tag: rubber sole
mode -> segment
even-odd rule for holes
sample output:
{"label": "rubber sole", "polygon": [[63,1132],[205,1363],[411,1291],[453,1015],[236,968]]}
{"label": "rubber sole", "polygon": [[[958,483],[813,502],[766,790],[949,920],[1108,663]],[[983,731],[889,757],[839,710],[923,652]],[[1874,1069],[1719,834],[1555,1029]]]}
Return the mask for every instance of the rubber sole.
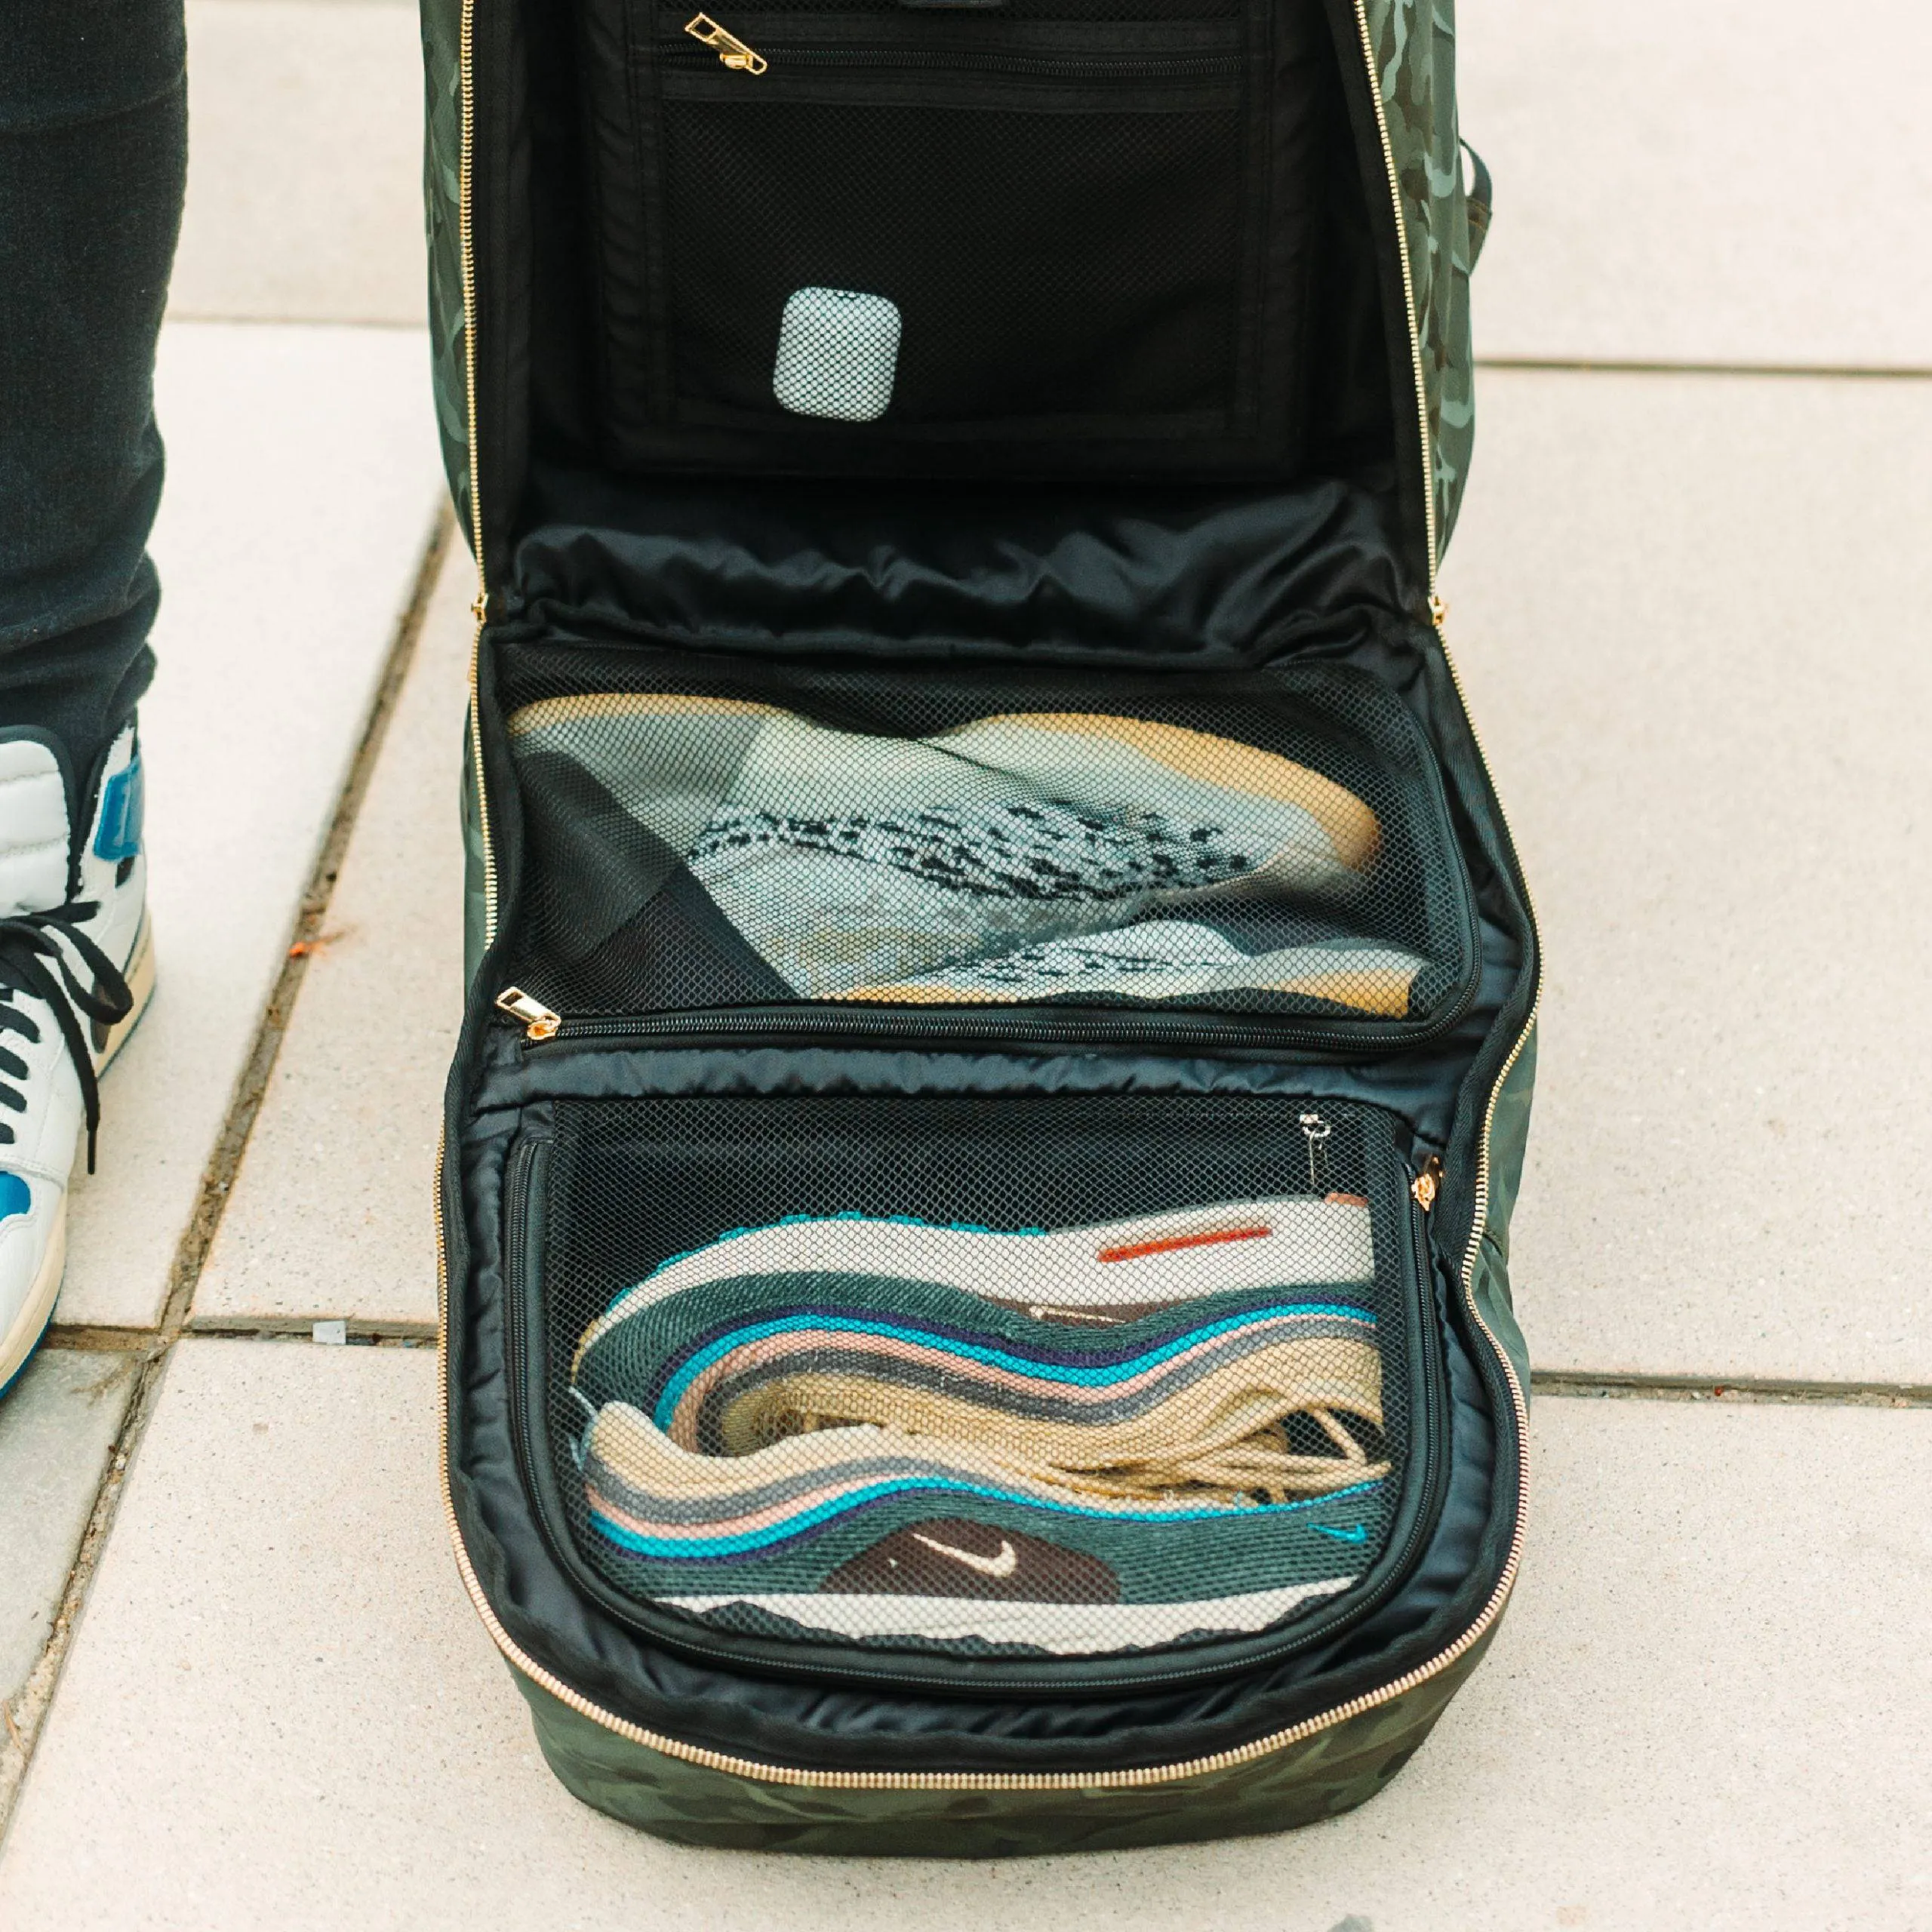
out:
{"label": "rubber sole", "polygon": [[156,985],[156,964],[152,940],[152,915],[145,910],[125,975],[133,1001],[128,1016],[110,1029],[106,1041],[95,1057],[96,1072],[104,1072],[140,1023],[151,1000]]}

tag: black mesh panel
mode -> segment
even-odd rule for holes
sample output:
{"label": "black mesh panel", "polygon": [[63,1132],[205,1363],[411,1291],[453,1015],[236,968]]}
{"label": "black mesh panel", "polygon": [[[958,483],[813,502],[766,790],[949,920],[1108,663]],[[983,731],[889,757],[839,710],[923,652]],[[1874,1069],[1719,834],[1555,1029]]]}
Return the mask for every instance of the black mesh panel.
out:
{"label": "black mesh panel", "polygon": [[542,1354],[535,1395],[570,1534],[587,1564],[619,1592],[721,1628],[881,1648],[1023,1657],[1144,1652],[1287,1626],[1352,1587],[1382,1553],[1401,1494],[1411,1420],[1406,1343],[1406,1180],[1377,1116],[1312,1103],[1188,1099],[817,1097],[789,1100],[686,1097],[558,1105],[553,1137],[525,1142],[510,1191],[512,1248]]}
{"label": "black mesh panel", "polygon": [[606,455],[623,468],[931,476],[1246,473],[1293,465],[1300,452],[1309,380],[1305,328],[1324,178],[1328,35],[1314,0],[1012,0],[1009,5],[727,4],[714,12],[643,0],[589,0],[597,138],[589,150],[600,229],[599,326]]}
{"label": "black mesh panel", "polygon": [[[1233,405],[1239,288],[1241,115],[1231,76],[1220,97],[1179,111],[963,110],[941,101],[890,105],[789,100],[768,79],[705,77],[708,99],[669,100],[664,109],[669,305],[678,399],[771,417],[778,410],[880,423],[882,428],[1044,419],[1198,415],[1219,429]],[[832,372],[864,354],[862,408],[801,408],[790,373],[809,350]],[[838,331],[833,302],[871,323],[862,334]],[[822,319],[814,341],[797,325],[806,309]],[[1131,224],[1109,219],[1122,204],[1137,211]]]}
{"label": "black mesh panel", "polygon": [[814,1001],[867,1008],[1133,1007],[1411,1023],[1444,1011],[1467,977],[1466,912],[1425,752],[1398,701],[1371,678],[1333,666],[1221,678],[1081,680],[751,668],[639,651],[621,660],[637,688],[537,695],[559,681],[525,674],[509,723],[531,840],[518,982],[567,1016]]}

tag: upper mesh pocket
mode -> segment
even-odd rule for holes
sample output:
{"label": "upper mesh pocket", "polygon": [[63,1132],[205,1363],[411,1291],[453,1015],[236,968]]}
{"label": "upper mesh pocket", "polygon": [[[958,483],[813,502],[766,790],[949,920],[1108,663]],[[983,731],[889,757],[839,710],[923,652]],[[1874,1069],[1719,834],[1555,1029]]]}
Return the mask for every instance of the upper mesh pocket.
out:
{"label": "upper mesh pocket", "polygon": [[652,691],[565,696],[524,705],[509,721],[539,860],[538,920],[553,937],[530,961],[525,982],[566,1010],[811,1001],[961,1008],[1052,1003],[1326,1014],[1395,1021],[1427,1014],[1460,961],[1414,879],[1441,855],[1419,850],[1417,800],[1394,796],[1390,772],[1370,765],[1364,790],[1317,767],[1320,737],[1308,736],[1301,758],[1206,728],[1206,709],[994,709],[924,731],[863,731],[740,695]]}

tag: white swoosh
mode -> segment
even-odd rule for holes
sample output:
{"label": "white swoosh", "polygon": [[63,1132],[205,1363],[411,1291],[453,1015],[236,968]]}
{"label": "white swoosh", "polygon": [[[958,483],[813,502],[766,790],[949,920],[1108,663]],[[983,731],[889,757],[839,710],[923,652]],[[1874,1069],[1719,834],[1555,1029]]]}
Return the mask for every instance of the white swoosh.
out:
{"label": "white swoosh", "polygon": [[915,1531],[913,1539],[936,1552],[955,1559],[973,1570],[996,1580],[1012,1577],[1018,1566],[1018,1555],[1011,1540],[1003,1537],[998,1554],[990,1557],[955,1547]]}

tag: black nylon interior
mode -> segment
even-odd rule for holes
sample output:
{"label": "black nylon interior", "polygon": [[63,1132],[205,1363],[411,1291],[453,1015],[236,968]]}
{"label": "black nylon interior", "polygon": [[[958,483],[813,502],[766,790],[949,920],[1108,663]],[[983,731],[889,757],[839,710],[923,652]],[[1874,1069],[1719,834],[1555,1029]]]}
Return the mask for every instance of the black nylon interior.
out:
{"label": "black nylon interior", "polygon": [[[987,462],[987,475],[864,481],[730,423],[679,445],[642,440],[607,380],[614,309],[647,310],[602,243],[598,150],[626,137],[599,103],[626,57],[577,0],[521,0],[512,45],[500,63],[508,178],[486,214],[483,400],[493,598],[483,699],[508,930],[494,966],[518,943],[518,879],[527,864],[496,673],[566,641],[706,647],[760,657],[841,652],[897,663],[913,678],[922,660],[1020,657],[1081,668],[1100,699],[1119,664],[1254,666],[1310,646],[1371,666],[1426,720],[1460,716],[1434,667],[1418,672],[1413,631],[1425,608],[1417,492],[1401,412],[1410,410],[1392,248],[1377,245],[1388,211],[1364,195],[1363,126],[1339,109],[1331,47],[1318,46],[1318,195],[1296,243],[1306,269],[1303,389],[1275,416],[1272,441],[1201,445],[1199,466],[1119,445],[1099,464]],[[514,1636],[611,1707],[690,1738],[787,1761],[914,1768],[1157,1762],[1235,1741],[1406,1669],[1471,1612],[1466,1598],[1497,1561],[1492,1370],[1472,1360],[1444,1307],[1452,1386],[1444,1503],[1402,1592],[1352,1632],[1234,1682],[1136,1694],[1009,1697],[840,1690],[709,1665],[616,1628],[558,1573],[529,1520],[505,1401],[501,1240],[503,1137],[537,1089],[506,1072],[513,1046],[480,1015],[463,1049],[470,1073],[494,1066],[497,1099],[457,1121],[466,1212],[453,1256],[469,1312],[451,1343],[460,1448],[452,1483],[488,1590]],[[1446,1135],[1460,1088],[1509,1000],[1521,958],[1520,918],[1457,735],[1457,835],[1484,851],[1484,989],[1454,1036],[1401,1063],[1320,1072],[1332,1091],[1372,1095],[1380,1081],[1408,1117]],[[1220,0],[1099,0],[1108,21],[1214,17]],[[1094,15],[1096,0],[1040,0],[1054,20]],[[1328,27],[1352,60],[1352,19],[1331,5]]]}
{"label": "black nylon interior", "polygon": [[1264,495],[1173,486],[1066,491],[926,485],[918,493],[866,484],[733,481],[635,481],[541,463],[525,506],[531,525],[514,555],[515,599],[538,617],[757,650],[961,652],[1232,663],[1258,662],[1338,610],[1403,610],[1404,595],[1388,495],[1333,479]]}
{"label": "black nylon interior", "polygon": [[[750,646],[1054,650],[1163,656],[1256,655],[1321,614],[1365,607],[1418,614],[1425,589],[1394,401],[1407,378],[1383,315],[1401,297],[1374,252],[1378,208],[1364,195],[1359,131],[1340,109],[1334,37],[1353,32],[1352,15],[1289,7],[1245,58],[1285,60],[1307,75],[1287,101],[1272,100],[1259,68],[1242,82],[1251,109],[1271,100],[1276,176],[1246,192],[1306,212],[1259,276],[1242,327],[1287,362],[1266,435],[1238,451],[1196,428],[1155,444],[1096,445],[1084,478],[1056,481],[1012,443],[969,434],[932,475],[883,486],[853,478],[849,426],[799,442],[781,411],[768,411],[755,430],[651,429],[611,380],[615,340],[639,382],[672,347],[648,323],[649,237],[635,230],[651,204],[623,75],[641,30],[654,40],[657,16],[640,1],[627,38],[624,0],[525,0],[519,47],[528,106],[513,127],[526,219],[505,235],[512,356],[503,367],[503,426],[485,505],[498,537],[499,614],[531,610]],[[1155,14],[1186,26],[1207,0],[1148,0],[1147,5],[1101,11],[1100,23]],[[1023,10],[1070,20],[1069,35],[1095,31],[1089,0],[1041,0]]]}

